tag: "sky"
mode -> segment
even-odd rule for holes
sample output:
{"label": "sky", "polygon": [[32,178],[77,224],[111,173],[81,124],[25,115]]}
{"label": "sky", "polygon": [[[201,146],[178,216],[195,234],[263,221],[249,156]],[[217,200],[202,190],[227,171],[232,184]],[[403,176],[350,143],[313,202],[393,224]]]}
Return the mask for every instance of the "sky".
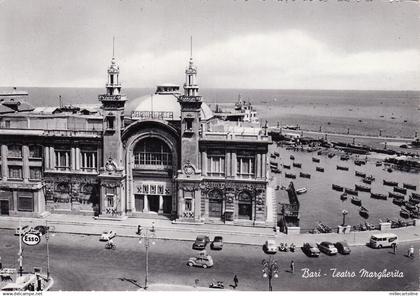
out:
{"label": "sky", "polygon": [[106,71],[112,56],[112,40],[115,35],[115,56],[121,68],[120,77],[124,87],[152,88],[159,83],[183,84],[190,53],[190,35],[193,39],[193,58],[197,67],[200,87],[212,88],[291,89],[333,89],[420,90],[420,6],[418,1],[389,1],[289,0],[136,0],[0,0],[0,86],[85,87],[103,87],[106,82]]}

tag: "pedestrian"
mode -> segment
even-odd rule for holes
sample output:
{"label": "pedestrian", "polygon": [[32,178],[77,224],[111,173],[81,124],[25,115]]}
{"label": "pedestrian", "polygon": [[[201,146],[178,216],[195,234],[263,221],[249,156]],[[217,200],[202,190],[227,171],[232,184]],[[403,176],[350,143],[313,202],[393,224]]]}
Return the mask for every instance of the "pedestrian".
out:
{"label": "pedestrian", "polygon": [[0,255],[0,271],[3,267],[2,266],[2,259]]}
{"label": "pedestrian", "polygon": [[235,273],[234,277],[233,282],[234,280],[234,288],[236,289],[238,285],[238,281],[239,283],[237,275]]}
{"label": "pedestrian", "polygon": [[414,258],[414,247],[412,246],[410,246],[408,253],[408,257],[410,258]]}
{"label": "pedestrian", "polygon": [[396,255],[397,245],[395,242],[392,246],[393,247],[393,251],[394,255]]}
{"label": "pedestrian", "polygon": [[294,273],[295,265],[293,259],[290,264],[291,272],[293,275]]}

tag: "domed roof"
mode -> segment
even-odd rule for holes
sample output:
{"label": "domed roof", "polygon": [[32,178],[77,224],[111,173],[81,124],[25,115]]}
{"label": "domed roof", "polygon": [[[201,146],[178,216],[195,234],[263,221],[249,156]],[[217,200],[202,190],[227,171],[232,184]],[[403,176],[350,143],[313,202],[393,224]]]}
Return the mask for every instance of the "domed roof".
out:
{"label": "domed roof", "polygon": [[[126,114],[135,118],[148,118],[152,117],[151,114],[153,111],[153,117],[159,117],[165,120],[180,120],[181,116],[181,107],[176,96],[180,95],[178,86],[171,84],[166,84],[157,86],[157,91],[153,94],[140,97],[128,100],[125,110]],[[201,120],[206,120],[214,116],[209,106],[203,102],[201,106],[200,114]]]}

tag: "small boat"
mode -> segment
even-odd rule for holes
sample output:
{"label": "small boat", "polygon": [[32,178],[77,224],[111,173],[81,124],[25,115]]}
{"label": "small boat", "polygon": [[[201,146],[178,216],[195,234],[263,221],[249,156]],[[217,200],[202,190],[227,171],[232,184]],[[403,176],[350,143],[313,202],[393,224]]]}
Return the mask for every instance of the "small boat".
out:
{"label": "small boat", "polygon": [[398,186],[398,182],[392,181],[383,180],[383,185],[390,186],[394,186],[392,187],[397,186]]}
{"label": "small boat", "polygon": [[345,161],[349,160],[351,158],[347,155],[342,155],[341,157],[340,155],[340,160]]}
{"label": "small boat", "polygon": [[363,183],[371,185],[370,184],[373,182],[371,180],[367,178],[363,178],[362,181]]}
{"label": "small boat", "polygon": [[366,179],[371,181],[371,182],[375,181],[375,177],[374,179],[373,175],[369,175],[371,176],[367,176]]}
{"label": "small boat", "polygon": [[363,217],[368,217],[369,215],[369,213],[368,209],[367,209],[364,207],[362,205],[359,211],[359,214]]}
{"label": "small boat", "polygon": [[400,199],[394,198],[392,202],[397,205],[400,206],[404,205],[405,203],[404,199]]}
{"label": "small boat", "polygon": [[409,184],[407,183],[403,183],[403,188],[414,190],[416,190],[417,186],[416,188],[416,185]]}
{"label": "small boat", "polygon": [[293,160],[296,158],[292,155],[290,155],[290,159]]}
{"label": "small boat", "polygon": [[388,168],[387,170],[390,174],[391,173],[393,172],[392,168]]}
{"label": "small boat", "polygon": [[413,192],[411,193],[411,197],[418,199],[420,199],[420,194]]}
{"label": "small boat", "polygon": [[397,193],[389,192],[388,193],[388,194],[390,198],[403,199],[404,201],[405,196]]}
{"label": "small boat", "polygon": [[292,179],[296,179],[296,175],[288,173],[285,173],[285,177],[288,178]]}
{"label": "small boat", "polygon": [[328,156],[328,158],[333,158],[335,155],[335,153],[329,153]]}
{"label": "small boat", "polygon": [[356,205],[361,206],[362,204],[361,200],[358,198],[354,196],[351,197],[351,202]]}
{"label": "small boat", "polygon": [[350,169],[348,167],[340,166],[337,165],[337,170],[349,171],[348,170]]}
{"label": "small boat", "polygon": [[344,187],[334,184],[332,184],[332,189],[338,191],[343,192],[344,191]]}
{"label": "small boat", "polygon": [[355,171],[355,176],[361,177],[365,178],[366,177],[366,173],[361,172],[357,171]]}
{"label": "small boat", "polygon": [[398,188],[397,186],[393,188],[393,191],[396,192],[403,194],[406,194],[407,193],[407,189],[399,187]]}
{"label": "small boat", "polygon": [[[317,154],[318,155],[322,155],[322,151],[318,151]],[[316,161],[315,160],[315,162],[316,162]]]}
{"label": "small boat", "polygon": [[371,198],[386,200],[387,198],[387,196],[383,194],[375,193],[371,193]]}
{"label": "small boat", "polygon": [[307,192],[307,189],[303,187],[303,188],[296,189],[296,193],[299,194],[299,195]]}
{"label": "small boat", "polygon": [[416,211],[411,211],[410,214],[410,218],[417,219],[419,219],[420,217],[420,211],[418,210],[414,210]]}
{"label": "small boat", "polygon": [[404,218],[408,218],[410,217],[410,213],[409,211],[405,209],[401,209],[400,212],[400,216]]}
{"label": "small boat", "polygon": [[271,158],[276,158],[276,155],[272,153],[270,155]]}
{"label": "small boat", "polygon": [[377,161],[376,164],[377,167],[382,166],[382,162],[381,161]]}
{"label": "small boat", "polygon": [[300,177],[302,178],[306,178],[310,179],[311,177],[311,175],[307,173],[300,172]]}
{"label": "small boat", "polygon": [[346,193],[344,193],[340,195],[340,199],[344,201],[345,200],[348,198],[348,194]]}
{"label": "small boat", "polygon": [[366,161],[358,159],[356,159],[355,161],[354,159],[354,164],[358,166],[365,165],[366,163]]}
{"label": "small boat", "polygon": [[355,186],[355,190],[366,192],[370,192],[371,190],[371,188],[369,187],[364,186],[356,184]]}
{"label": "small boat", "polygon": [[302,167],[302,164],[300,163],[293,163],[293,167],[300,168]]}
{"label": "small boat", "polygon": [[319,163],[320,161],[320,159],[318,158],[312,157],[312,161],[316,163]]}
{"label": "small boat", "polygon": [[287,169],[291,169],[291,167],[292,166],[288,165],[283,164],[283,168]]}
{"label": "small boat", "polygon": [[324,172],[324,168],[320,167],[316,167],[316,171],[320,172]]}
{"label": "small boat", "polygon": [[405,205],[406,209],[411,211],[417,209],[417,205],[413,204],[412,203],[408,201],[409,202],[405,202]]}
{"label": "small boat", "polygon": [[279,152],[274,152],[274,154],[277,158],[278,157],[280,156]]}
{"label": "small boat", "polygon": [[346,188],[345,187],[344,192],[349,194],[358,196],[358,191],[348,188]]}
{"label": "small boat", "polygon": [[412,198],[414,197],[409,197],[409,201],[413,204],[417,204],[416,205],[420,203],[420,199]]}
{"label": "small boat", "polygon": [[277,168],[271,168],[271,172],[277,174],[281,174],[281,170],[280,170]]}

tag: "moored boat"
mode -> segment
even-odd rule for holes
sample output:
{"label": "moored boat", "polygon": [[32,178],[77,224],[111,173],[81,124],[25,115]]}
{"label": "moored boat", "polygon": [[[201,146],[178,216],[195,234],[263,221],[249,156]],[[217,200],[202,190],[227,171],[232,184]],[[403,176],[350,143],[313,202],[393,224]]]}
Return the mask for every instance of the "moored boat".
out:
{"label": "moored boat", "polygon": [[293,163],[293,167],[300,168],[302,167],[302,164],[300,163]]}
{"label": "moored boat", "polygon": [[405,203],[404,199],[401,199],[393,198],[393,201],[392,202],[397,205],[400,206],[402,206],[404,203],[405,205]]}
{"label": "moored boat", "polygon": [[397,186],[393,188],[393,191],[396,192],[400,193],[405,194],[407,193],[407,189],[399,187],[398,188]]}
{"label": "moored boat", "polygon": [[291,169],[291,166],[289,165],[283,164],[283,168],[287,169]]}
{"label": "moored boat", "polygon": [[354,196],[351,197],[351,202],[356,205],[361,206],[362,204],[361,200],[358,198]]}
{"label": "moored boat", "polygon": [[345,200],[348,198],[348,194],[346,193],[344,193],[340,195],[340,199],[344,201]]}
{"label": "moored boat", "polygon": [[420,194],[413,192],[411,193],[411,197],[415,198],[420,199]]}
{"label": "moored boat", "polygon": [[386,200],[387,198],[387,196],[383,194],[375,193],[371,193],[371,198],[380,199]]}
{"label": "moored boat", "polygon": [[290,159],[293,160],[296,158],[292,155],[290,155]]}
{"label": "moored boat", "polygon": [[417,186],[416,188],[416,185],[409,184],[407,183],[403,183],[403,188],[414,190],[416,190]]}
{"label": "moored boat", "polygon": [[376,164],[377,167],[382,166],[382,162],[381,161],[377,161]]}
{"label": "moored boat", "polygon": [[412,204],[416,204],[416,205],[420,203],[420,199],[414,198],[410,196],[409,199],[409,200]]}
{"label": "moored boat", "polygon": [[356,184],[355,186],[355,190],[360,191],[366,192],[370,192],[371,190],[371,188],[369,187],[364,186]]}
{"label": "moored boat", "polygon": [[278,157],[280,156],[279,152],[274,152],[274,154],[277,158]]}
{"label": "moored boat", "polygon": [[392,168],[387,168],[387,172],[392,173],[393,172]]}
{"label": "moored boat", "polygon": [[415,211],[410,211],[410,218],[417,219],[419,219],[420,217],[420,211],[418,210],[413,210]]}
{"label": "moored boat", "polygon": [[310,179],[311,177],[311,175],[307,173],[300,172],[300,176],[301,178],[305,178]]}
{"label": "moored boat", "polygon": [[375,177],[374,179],[373,175],[369,175],[371,176],[367,176],[366,179],[371,181],[371,182],[375,181]]}
{"label": "moored boat", "polygon": [[409,201],[404,203],[406,204],[405,205],[406,209],[411,210],[409,211],[417,209],[417,205],[412,203]]}
{"label": "moored boat", "polygon": [[363,178],[362,181],[363,183],[371,185],[370,184],[373,182],[371,180],[367,178]]}
{"label": "moored boat", "polygon": [[383,181],[383,185],[390,186],[398,186],[398,182],[393,181],[389,181],[384,179]]}
{"label": "moored boat", "polygon": [[320,159],[318,158],[312,157],[312,161],[316,163],[319,163],[320,161]]}
{"label": "moored boat", "polygon": [[408,218],[410,217],[410,213],[409,211],[405,209],[401,209],[400,212],[400,216],[404,218]]}
{"label": "moored boat", "polygon": [[296,193],[298,194],[302,194],[307,192],[307,189],[303,187],[303,188],[296,189]]}
{"label": "moored boat", "polygon": [[388,193],[388,194],[390,198],[403,199],[405,198],[405,196],[397,193],[389,192]]}
{"label": "moored boat", "polygon": [[365,178],[366,177],[366,173],[361,172],[357,171],[355,171],[355,176],[361,177]]}
{"label": "moored boat", "polygon": [[328,156],[328,158],[333,158],[335,155],[335,153],[329,153]]}
{"label": "moored boat", "polygon": [[316,167],[316,171],[320,172],[324,172],[324,168],[320,167]]}
{"label": "moored boat", "polygon": [[345,187],[344,192],[349,194],[358,196],[358,191],[348,188],[346,188]]}
{"label": "moored boat", "polygon": [[358,159],[356,159],[355,161],[354,159],[354,164],[358,166],[365,165],[366,163],[366,161]]}
{"label": "moored boat", "polygon": [[347,167],[337,165],[337,170],[349,171],[348,170],[350,169]]}
{"label": "moored boat", "polygon": [[296,179],[296,175],[288,173],[285,173],[285,177],[288,178],[292,179]]}
{"label": "moored boat", "polygon": [[344,189],[344,188],[345,187],[341,186],[335,184],[332,184],[332,189],[338,191],[342,192]]}
{"label": "moored boat", "polygon": [[369,215],[369,213],[368,209],[367,209],[364,207],[362,205],[359,211],[359,214],[363,217],[368,217]]}
{"label": "moored boat", "polygon": [[350,159],[350,158],[347,154],[345,155],[340,156],[340,160],[346,161]]}

